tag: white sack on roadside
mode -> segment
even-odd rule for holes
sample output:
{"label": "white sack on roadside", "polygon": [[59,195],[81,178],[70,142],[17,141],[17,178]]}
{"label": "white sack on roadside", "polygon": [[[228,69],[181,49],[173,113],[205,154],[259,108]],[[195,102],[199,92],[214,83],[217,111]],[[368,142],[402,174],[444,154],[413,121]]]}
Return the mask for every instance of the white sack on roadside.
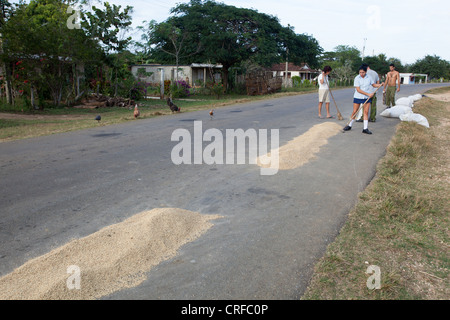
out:
{"label": "white sack on roadside", "polygon": [[396,105],[398,105],[407,106],[411,108],[413,107],[413,103],[414,101],[408,97],[403,97],[405,98],[401,98],[395,101]]}
{"label": "white sack on roadside", "polygon": [[402,121],[414,122],[418,123],[418,124],[426,127],[429,128],[429,123],[427,119],[427,118],[422,115],[414,113],[408,113],[400,115],[399,119]]}
{"label": "white sack on roadside", "polygon": [[422,99],[422,95],[420,94],[415,94],[417,95],[413,95],[408,98],[412,99],[413,102],[420,101],[418,100]]}
{"label": "white sack on roadside", "polygon": [[396,106],[389,108],[388,108],[381,113],[380,114],[381,116],[393,118],[399,118],[400,115],[413,112],[411,107],[406,106],[402,105],[396,105]]}

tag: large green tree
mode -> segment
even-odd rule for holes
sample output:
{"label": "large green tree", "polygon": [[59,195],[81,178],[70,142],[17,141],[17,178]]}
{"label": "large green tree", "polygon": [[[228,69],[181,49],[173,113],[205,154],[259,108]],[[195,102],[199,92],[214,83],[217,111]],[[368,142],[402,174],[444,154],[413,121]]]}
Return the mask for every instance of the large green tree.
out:
{"label": "large green tree", "polygon": [[[184,45],[179,49],[180,63],[186,63],[207,61],[224,65],[222,70],[225,87],[227,87],[229,70],[243,61],[252,61],[263,66],[268,66],[285,60],[289,51],[289,60],[293,62],[307,62],[313,65],[317,64],[317,55],[322,51],[316,40],[309,36],[295,34],[292,28],[280,26],[278,18],[252,9],[239,8],[210,0],[192,0],[188,3],[180,4],[171,10],[172,16],[165,23],[170,23],[184,40]],[[152,37],[155,50],[152,51],[152,56],[156,61],[167,62],[176,60],[166,52],[173,52],[174,46],[170,37],[155,29]]]}
{"label": "large green tree", "polygon": [[17,95],[29,94],[33,96],[35,88],[41,95],[48,91],[55,105],[59,105],[62,99],[71,95],[74,81],[69,75],[74,73],[74,66],[94,55],[96,44],[84,34],[82,30],[68,28],[68,20],[70,16],[67,9],[75,1],[47,0],[31,0],[29,4],[23,3],[19,4],[15,13],[2,28],[4,38],[2,60],[8,65],[12,65],[13,87]]}
{"label": "large green tree", "polygon": [[[1,21],[2,43],[3,51],[0,58],[5,65],[6,74],[11,76],[12,92],[17,96],[32,96],[36,91],[42,100],[51,97],[55,105],[60,105],[62,98],[69,102],[80,96],[79,81],[82,75],[81,70],[91,71],[93,68],[102,69],[106,64],[116,80],[124,73],[129,72],[126,64],[127,58],[125,51],[131,39],[123,35],[131,23],[131,7],[122,8],[105,2],[104,9],[99,9],[94,6],[90,12],[86,11],[79,7],[81,21],[73,21],[74,16],[72,8],[86,2],[85,0],[30,0],[29,4],[21,1],[17,6],[14,15]],[[115,87],[117,93],[117,80]]]}

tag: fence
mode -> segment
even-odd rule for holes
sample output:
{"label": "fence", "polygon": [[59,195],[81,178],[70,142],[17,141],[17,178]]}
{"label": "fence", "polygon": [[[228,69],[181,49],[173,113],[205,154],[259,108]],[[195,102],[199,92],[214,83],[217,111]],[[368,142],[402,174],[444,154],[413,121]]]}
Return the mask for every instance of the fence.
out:
{"label": "fence", "polygon": [[248,72],[245,78],[246,83],[247,95],[251,96],[258,95],[263,95],[276,92],[281,90],[283,81],[282,77],[278,76],[273,76],[273,72],[260,71],[249,73]]}

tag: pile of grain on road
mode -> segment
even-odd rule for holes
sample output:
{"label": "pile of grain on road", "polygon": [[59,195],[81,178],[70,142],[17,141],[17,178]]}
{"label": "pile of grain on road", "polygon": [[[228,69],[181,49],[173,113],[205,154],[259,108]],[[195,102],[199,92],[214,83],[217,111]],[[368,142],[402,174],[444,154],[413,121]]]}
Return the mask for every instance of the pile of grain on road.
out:
{"label": "pile of grain on road", "polygon": [[[288,170],[297,168],[305,164],[314,158],[322,146],[327,144],[329,138],[338,134],[342,129],[343,127],[333,122],[325,122],[315,126],[302,135],[290,141],[285,145],[278,149],[279,155],[279,170]],[[258,166],[266,168],[270,168],[270,163],[271,153],[258,157],[257,162]]]}
{"label": "pile of grain on road", "polygon": [[[195,212],[173,208],[160,208],[138,214],[120,223],[106,227],[91,235],[84,238],[75,240],[42,256],[29,261],[9,274],[0,279],[0,299],[4,300],[9,299],[18,300],[39,299],[54,300],[65,299],[96,299],[124,288],[135,287],[146,279],[145,273],[164,260],[174,257],[181,246],[196,239],[208,230],[213,225],[209,221],[221,217],[213,215],[202,215]],[[69,269],[75,265],[79,271],[80,277],[76,278],[76,269]],[[78,282],[79,289],[75,288]]]}

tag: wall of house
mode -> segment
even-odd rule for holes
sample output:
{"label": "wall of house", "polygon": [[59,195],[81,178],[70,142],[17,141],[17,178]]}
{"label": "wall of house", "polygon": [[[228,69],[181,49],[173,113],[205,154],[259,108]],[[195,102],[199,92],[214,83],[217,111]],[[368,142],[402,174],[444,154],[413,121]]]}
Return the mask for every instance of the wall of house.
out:
{"label": "wall of house", "polygon": [[[132,66],[131,71],[134,76],[138,79],[138,69],[145,69],[145,72],[153,74],[147,77],[140,77],[141,80],[147,83],[158,84],[160,83],[162,70],[164,71],[164,81],[169,80],[174,82],[177,77],[176,71],[176,66],[168,66],[148,65],[150,66],[144,65],[137,66]],[[186,81],[191,85],[192,75],[192,69],[188,66],[178,66],[178,80],[182,80]]]}
{"label": "wall of house", "polygon": [[[313,78],[313,74],[309,73],[302,72],[298,71],[288,71],[288,77],[291,77],[298,76],[303,80],[310,80]],[[284,77],[284,73],[286,72],[280,71],[282,72],[273,71],[273,75],[274,77],[278,75]]]}
{"label": "wall of house", "polygon": [[407,73],[406,74],[400,73],[401,81],[402,84],[414,84],[414,81],[411,81],[411,75],[413,74]]}
{"label": "wall of house", "polygon": [[206,82],[211,81],[214,79],[214,81],[219,82],[221,81],[221,76],[220,69],[213,69],[212,74],[210,68],[192,68],[192,83],[194,83],[190,85],[195,85],[197,86]]}

